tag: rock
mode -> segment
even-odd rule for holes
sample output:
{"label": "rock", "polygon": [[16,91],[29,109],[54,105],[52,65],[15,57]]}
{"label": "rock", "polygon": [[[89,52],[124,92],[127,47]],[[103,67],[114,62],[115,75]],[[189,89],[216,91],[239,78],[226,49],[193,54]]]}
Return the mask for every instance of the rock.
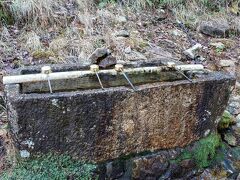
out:
{"label": "rock", "polygon": [[26,150],[20,150],[20,156],[23,158],[29,158],[30,157],[30,153]]}
{"label": "rock", "polygon": [[174,163],[172,164],[171,164],[169,168],[168,169],[168,170],[164,176],[165,176],[165,178],[161,177],[160,179],[174,179],[181,178],[184,174],[184,172],[180,165]]}
{"label": "rock", "polygon": [[130,33],[128,31],[124,30],[119,30],[121,31],[117,31],[115,34],[116,37],[129,37],[130,35]]}
{"label": "rock", "polygon": [[127,22],[127,18],[124,16],[117,16],[116,19],[117,22],[122,23],[126,23]]}
{"label": "rock", "polygon": [[99,66],[103,68],[111,67],[112,66],[116,64],[117,62],[116,57],[114,57],[111,55],[109,56],[108,56],[101,61],[100,60]]}
{"label": "rock", "polygon": [[235,66],[235,62],[231,60],[220,60],[219,65],[222,67],[231,67]]}
{"label": "rock", "polygon": [[204,179],[208,180],[215,179],[215,178],[212,174],[210,169],[205,169],[201,175],[200,174],[199,179]]}
{"label": "rock", "polygon": [[194,171],[195,165],[193,161],[194,160],[185,160],[179,164],[172,163],[168,168],[168,170],[158,179],[185,179],[183,178],[189,179],[193,179],[190,177],[194,177],[196,173],[195,169]]}
{"label": "rock", "polygon": [[237,177],[237,180],[240,179],[240,172]]}
{"label": "rock", "polygon": [[169,165],[169,163],[167,162],[163,163],[159,162],[154,162],[152,165],[151,170],[152,168],[153,173],[159,175],[160,173],[160,175],[165,172]]}
{"label": "rock", "polygon": [[235,86],[237,90],[240,90],[240,83],[238,82],[236,82],[236,86]]}
{"label": "rock", "polygon": [[117,179],[121,177],[124,173],[124,168],[125,170],[124,163],[120,161],[115,161],[117,162],[111,162],[106,164],[106,176],[111,179]]}
{"label": "rock", "polygon": [[[149,176],[159,177],[161,175],[168,169],[169,165],[168,160],[170,157],[171,151],[163,151],[158,154],[146,156],[144,157],[137,157],[133,159],[132,164],[132,178],[135,179],[144,179]],[[180,152],[176,153],[179,154],[179,153]],[[177,155],[173,156],[176,157],[176,156]]]}
{"label": "rock", "polygon": [[[237,123],[236,125],[234,125],[230,128],[233,130],[234,134],[236,134],[239,138],[240,134],[240,127]],[[237,139],[239,139],[238,137]]]}
{"label": "rock", "polygon": [[234,96],[230,97],[230,102],[240,102],[240,95],[236,95],[238,96]]}
{"label": "rock", "polygon": [[228,35],[230,28],[229,24],[226,20],[220,19],[214,19],[216,20],[204,21],[203,21],[200,23],[199,30],[201,33],[214,37],[226,37]]}
{"label": "rock", "polygon": [[190,58],[193,59],[196,57],[196,51],[200,49],[201,47],[202,49],[202,45],[198,43],[196,44],[192,47],[184,51],[183,53]]}
{"label": "rock", "polygon": [[125,48],[124,52],[127,54],[130,54],[131,52],[131,47],[130,46],[126,48]]}
{"label": "rock", "polygon": [[92,65],[93,64],[100,64],[98,63],[109,55],[109,53],[108,49],[104,48],[97,48],[90,56],[88,59],[91,60]]}
{"label": "rock", "polygon": [[240,115],[239,113],[236,117],[236,123],[240,123]]}
{"label": "rock", "polygon": [[235,102],[231,102],[228,106],[227,109],[232,115],[236,115],[240,114],[240,102],[234,101]]}
{"label": "rock", "polygon": [[236,120],[236,124],[239,129],[240,127],[240,113],[238,116],[237,114]]}
{"label": "rock", "polygon": [[237,140],[235,136],[231,133],[227,133],[225,134],[224,135],[224,140],[231,146],[236,146],[237,144]]}

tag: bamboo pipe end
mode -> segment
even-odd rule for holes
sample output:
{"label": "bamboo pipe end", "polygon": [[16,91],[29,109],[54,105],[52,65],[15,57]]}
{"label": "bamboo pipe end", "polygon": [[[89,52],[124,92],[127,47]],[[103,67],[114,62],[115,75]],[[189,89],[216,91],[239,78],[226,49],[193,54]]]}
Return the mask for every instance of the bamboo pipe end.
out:
{"label": "bamboo pipe end", "polygon": [[94,64],[90,66],[90,70],[93,72],[98,72],[99,70],[99,66],[95,64]]}
{"label": "bamboo pipe end", "polygon": [[175,68],[176,66],[177,65],[173,62],[167,62],[167,67],[170,68]]}
{"label": "bamboo pipe end", "polygon": [[44,74],[50,74],[52,71],[50,66],[43,66],[41,69],[41,73]]}
{"label": "bamboo pipe end", "polygon": [[115,69],[117,72],[121,72],[123,69],[123,65],[121,64],[117,64],[115,65]]}

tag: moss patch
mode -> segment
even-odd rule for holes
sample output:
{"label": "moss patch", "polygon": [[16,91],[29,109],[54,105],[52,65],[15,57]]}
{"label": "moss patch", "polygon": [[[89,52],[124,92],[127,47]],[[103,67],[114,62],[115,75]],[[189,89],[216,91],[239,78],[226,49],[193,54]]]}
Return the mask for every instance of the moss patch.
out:
{"label": "moss patch", "polygon": [[54,179],[91,179],[92,175],[92,171],[95,169],[95,165],[89,164],[85,164],[77,161],[66,155],[59,155],[50,153],[46,155],[36,156],[32,158],[27,160],[23,160],[19,161],[17,165],[10,170],[9,170],[5,172],[1,175],[1,180],[16,179],[33,179],[37,180]]}
{"label": "moss patch", "polygon": [[224,111],[224,112],[218,125],[218,129],[220,130],[228,128],[230,124],[231,125],[233,122],[233,118],[231,114],[227,111]]}

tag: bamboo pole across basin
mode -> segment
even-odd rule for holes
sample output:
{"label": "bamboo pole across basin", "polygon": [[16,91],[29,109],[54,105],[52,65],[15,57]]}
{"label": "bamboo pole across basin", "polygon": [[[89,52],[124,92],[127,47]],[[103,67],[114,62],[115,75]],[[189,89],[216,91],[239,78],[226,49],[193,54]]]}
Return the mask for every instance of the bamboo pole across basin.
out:
{"label": "bamboo pole across basin", "polygon": [[[17,75],[11,76],[4,76],[3,79],[3,84],[16,84],[23,83],[38,82],[50,80],[71,79],[79,78],[81,77],[85,77],[89,75],[93,75],[96,73],[90,70],[86,70],[84,71],[77,71],[59,72],[55,72],[47,74],[40,73],[36,74]],[[124,72],[128,74],[145,73],[157,72],[161,72],[164,69],[169,68],[165,66],[155,66],[153,67],[148,67],[130,68],[124,69]],[[178,70],[184,71],[195,70],[202,70],[204,69],[203,65],[197,64],[195,65],[177,65],[173,67],[173,69]],[[102,74],[116,75],[119,73],[114,69],[108,69],[106,70],[101,70],[97,73]]]}

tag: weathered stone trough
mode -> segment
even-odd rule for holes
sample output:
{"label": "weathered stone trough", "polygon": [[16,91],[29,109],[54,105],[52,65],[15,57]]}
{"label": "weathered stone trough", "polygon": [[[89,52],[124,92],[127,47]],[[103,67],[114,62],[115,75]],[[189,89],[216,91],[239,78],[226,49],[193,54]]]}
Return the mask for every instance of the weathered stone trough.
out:
{"label": "weathered stone trough", "polygon": [[[187,80],[178,72],[165,69],[158,73],[130,74],[129,77],[137,88],[134,92],[121,75],[107,75],[99,74],[106,89],[100,89],[96,76],[91,76],[75,79],[51,81],[54,93],[50,94],[47,82],[41,82],[14,84],[10,84],[5,86],[8,110],[8,116],[12,135],[18,148],[33,153],[54,151],[68,153],[77,157],[82,160],[94,162],[103,162],[123,156],[145,152],[178,147],[183,147],[216,130],[217,122],[225,108],[231,91],[236,80],[231,76],[220,72],[196,73],[193,83]],[[69,71],[83,69],[87,67],[72,66],[65,66],[53,66],[53,71]],[[18,74],[32,74],[40,72],[40,67],[29,67],[15,72]],[[137,65],[126,65],[126,67],[135,67],[153,65],[162,65],[164,62],[152,63],[140,63]]]}

